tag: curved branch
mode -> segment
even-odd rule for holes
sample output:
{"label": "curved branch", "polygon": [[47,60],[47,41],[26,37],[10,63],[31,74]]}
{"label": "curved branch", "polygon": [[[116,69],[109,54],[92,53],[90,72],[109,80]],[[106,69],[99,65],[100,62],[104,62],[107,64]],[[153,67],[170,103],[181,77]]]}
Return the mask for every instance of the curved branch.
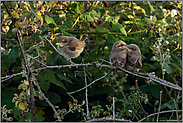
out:
{"label": "curved branch", "polygon": [[[163,111],[159,112],[159,114],[172,112],[182,112],[182,110],[169,110],[167,111]],[[156,113],[154,113],[147,116],[148,117],[150,117],[158,114],[158,112]],[[145,117],[139,121],[137,122],[140,122],[146,119],[146,117]]]}
{"label": "curved branch", "polygon": [[128,120],[123,119],[119,119],[107,118],[95,118],[97,119],[93,119],[86,122],[96,122],[107,121],[111,121],[124,122],[131,122]]}
{"label": "curved branch", "polygon": [[84,89],[85,89],[96,82],[97,81],[98,81],[104,78],[110,74],[113,70],[112,68],[109,72],[110,73],[108,73],[101,77],[95,80],[86,86],[78,90],[71,92],[67,92],[68,94],[72,94],[83,90]]}

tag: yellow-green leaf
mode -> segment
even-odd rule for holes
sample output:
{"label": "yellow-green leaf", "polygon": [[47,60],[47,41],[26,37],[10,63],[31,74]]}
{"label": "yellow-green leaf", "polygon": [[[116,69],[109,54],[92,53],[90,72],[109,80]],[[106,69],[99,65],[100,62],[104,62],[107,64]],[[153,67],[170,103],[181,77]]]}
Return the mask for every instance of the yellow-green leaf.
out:
{"label": "yellow-green leaf", "polygon": [[19,104],[19,108],[22,110],[25,110],[25,106],[21,101]]}
{"label": "yellow-green leaf", "polygon": [[29,82],[26,80],[24,80],[24,83],[27,85],[29,85]]}

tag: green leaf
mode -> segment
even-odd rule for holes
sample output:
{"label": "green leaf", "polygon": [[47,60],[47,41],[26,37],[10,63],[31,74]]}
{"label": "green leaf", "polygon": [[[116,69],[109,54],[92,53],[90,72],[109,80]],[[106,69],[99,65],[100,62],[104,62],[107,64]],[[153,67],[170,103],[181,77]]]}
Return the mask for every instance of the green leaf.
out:
{"label": "green leaf", "polygon": [[[161,110],[168,107],[170,109],[174,109],[175,107],[174,102],[171,100],[168,101],[168,102],[161,105]],[[158,109],[157,108],[157,110],[158,110]]]}
{"label": "green leaf", "polygon": [[57,25],[53,19],[54,18],[52,18],[47,15],[46,14],[45,19],[46,23],[49,24],[54,24],[56,26]]}
{"label": "green leaf", "polygon": [[92,15],[97,17],[100,18],[101,14],[96,12],[95,10],[92,10],[88,13],[92,14]]}
{"label": "green leaf", "polygon": [[182,67],[179,65],[175,63],[168,63],[170,64],[176,68],[181,72],[182,72]]}
{"label": "green leaf", "polygon": [[113,17],[110,17],[112,16],[108,17],[104,20],[110,22],[116,21],[114,20],[117,18]]}
{"label": "green leaf", "polygon": [[71,80],[67,77],[62,74],[64,73],[56,73],[59,78],[59,79],[64,80],[72,84],[73,84]]}
{"label": "green leaf", "polygon": [[50,70],[44,70],[44,71],[38,74],[37,78],[40,82],[44,82],[48,80],[52,80],[52,78],[55,78],[54,72]]}
{"label": "green leaf", "polygon": [[103,87],[100,87],[100,89],[96,91],[96,94],[107,94],[111,92],[112,92],[112,90],[111,86],[107,86],[107,85]]}
{"label": "green leaf", "polygon": [[[17,120],[19,120],[18,116],[23,113],[22,112],[22,111],[15,107],[14,106],[13,113],[13,117]],[[6,106],[6,108],[7,108],[7,107]],[[23,121],[22,120],[22,122],[23,122]]]}
{"label": "green leaf", "polygon": [[81,14],[78,3],[72,3],[70,7],[71,7],[71,11],[72,11],[77,14]]}
{"label": "green leaf", "polygon": [[150,89],[154,86],[150,84],[146,84],[139,87],[139,88],[142,93],[146,93],[150,91],[152,90]]}
{"label": "green leaf", "polygon": [[9,55],[8,58],[9,61],[14,62],[19,55],[19,51],[20,53],[19,48],[20,47],[13,47],[11,50]]}
{"label": "green leaf", "polygon": [[82,10],[84,6],[84,2],[82,1],[78,2],[79,4],[79,10],[81,11]]}
{"label": "green leaf", "polygon": [[117,41],[120,40],[112,36],[108,36],[107,41],[108,44],[113,44]]}
{"label": "green leaf", "polygon": [[142,27],[146,26],[147,25],[142,22],[135,22],[133,23]]}
{"label": "green leaf", "polygon": [[71,29],[71,28],[73,24],[74,23],[70,20],[68,21],[67,21],[62,25],[58,26],[62,28],[60,29],[67,30]]}
{"label": "green leaf", "polygon": [[121,33],[123,33],[126,37],[127,35],[126,30],[123,28],[120,29]]}
{"label": "green leaf", "polygon": [[157,19],[156,16],[153,16],[152,20],[154,23]]}
{"label": "green leaf", "polygon": [[120,24],[118,23],[116,24],[112,24],[112,28],[114,31],[118,31],[124,27]]}
{"label": "green leaf", "polygon": [[80,15],[80,18],[87,22],[94,22],[93,18],[89,15]]}
{"label": "green leaf", "polygon": [[52,5],[52,1],[45,1],[46,5],[48,5],[50,8]]}
{"label": "green leaf", "polygon": [[31,36],[32,41],[33,40],[38,38],[40,34],[38,33],[33,33]]}
{"label": "green leaf", "polygon": [[151,14],[154,10],[155,12],[155,10],[151,4],[149,0],[148,3],[151,10]]}
{"label": "green leaf", "polygon": [[56,85],[61,87],[66,90],[67,90],[62,82],[56,79],[52,79],[51,81],[50,79],[50,82]]}
{"label": "green leaf", "polygon": [[44,95],[48,98],[49,102],[50,101],[54,104],[61,102],[61,97],[57,94],[53,92],[49,92]]}
{"label": "green leaf", "polygon": [[[39,73],[37,77],[40,82],[44,82],[48,81],[63,88],[66,90],[65,86],[64,85],[64,84],[57,79],[54,74],[55,74],[55,72],[50,70],[45,70],[44,72],[40,73]],[[44,86],[44,88],[43,86],[44,90],[47,90],[49,88]],[[48,85],[49,87],[49,83],[47,83]]]}
{"label": "green leaf", "polygon": [[157,98],[158,100],[160,96],[160,91],[162,91],[163,87],[162,89],[162,85],[154,85],[151,90],[153,97]]}
{"label": "green leaf", "polygon": [[99,32],[108,32],[109,30],[103,26],[99,25],[97,25],[96,30]]}
{"label": "green leaf", "polygon": [[41,117],[36,114],[36,122],[41,122],[46,118],[42,117]]}
{"label": "green leaf", "polygon": [[174,67],[170,64],[166,62],[165,62],[163,66],[164,69],[165,67],[166,73],[170,74],[174,72]]}
{"label": "green leaf", "polygon": [[43,91],[44,90],[46,93],[50,87],[50,82],[39,82],[39,85]]}

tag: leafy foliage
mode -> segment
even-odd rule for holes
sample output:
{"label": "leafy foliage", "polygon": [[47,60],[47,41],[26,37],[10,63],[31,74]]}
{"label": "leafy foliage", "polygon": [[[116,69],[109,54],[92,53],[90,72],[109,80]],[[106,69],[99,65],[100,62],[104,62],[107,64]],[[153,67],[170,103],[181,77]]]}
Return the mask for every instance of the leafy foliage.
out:
{"label": "leafy foliage", "polygon": [[[18,18],[14,27],[11,19],[2,2],[1,5],[1,25],[2,29],[1,34],[1,77],[22,72],[23,74],[1,83],[2,91],[2,106],[6,105],[8,109],[13,109],[13,121],[28,121],[32,118],[29,108],[29,91],[28,84],[25,83],[26,79],[26,73],[19,47],[16,37],[16,31],[23,28],[23,39],[24,49],[29,51],[26,56],[30,67],[34,72],[39,84],[45,95],[53,104],[59,106],[58,113],[62,115],[63,121],[84,121],[85,117],[81,116],[83,112],[86,112],[86,107],[82,102],[85,100],[85,91],[77,92],[71,96],[78,100],[78,104],[75,102],[71,103],[72,99],[65,93],[77,90],[85,86],[85,74],[82,67],[76,68],[47,69],[39,71],[35,70],[44,66],[31,58],[32,57],[49,66],[65,65],[70,63],[60,56],[48,42],[44,39],[44,35],[48,36],[50,41],[55,45],[59,36],[62,35],[75,37],[80,39],[84,33],[89,35],[86,41],[86,47],[79,57],[71,60],[76,63],[94,63],[102,62],[99,58],[109,60],[109,54],[115,41],[122,40],[129,44],[135,43],[139,46],[142,54],[143,73],[148,73],[159,77],[182,87],[182,7],[182,1],[168,1],[164,2],[144,1],[76,1],[12,1],[7,2],[14,18]],[[161,110],[176,109],[172,99],[176,100],[178,110],[182,108],[181,94],[178,91],[169,89],[150,80],[147,80],[126,74],[120,71],[113,71],[109,76],[88,87],[88,99],[91,118],[108,117],[112,116],[112,97],[116,97],[116,118],[120,118],[129,119],[133,121],[138,121],[145,116],[140,107],[137,101],[137,92],[135,86],[135,80],[138,79],[140,98],[141,103],[147,113],[150,114],[154,112],[154,108],[158,109],[159,105],[160,91],[163,91],[161,106]],[[34,85],[34,90],[36,99],[35,103],[37,111],[36,116],[37,121],[55,121],[54,113],[50,106],[43,100],[36,87]],[[92,66],[86,68],[87,83],[94,81],[110,71],[109,69]],[[82,104],[82,108],[78,107],[79,104]],[[106,104],[111,106],[106,108]],[[165,117],[170,116],[168,113]],[[29,50],[30,47],[33,49]]]}

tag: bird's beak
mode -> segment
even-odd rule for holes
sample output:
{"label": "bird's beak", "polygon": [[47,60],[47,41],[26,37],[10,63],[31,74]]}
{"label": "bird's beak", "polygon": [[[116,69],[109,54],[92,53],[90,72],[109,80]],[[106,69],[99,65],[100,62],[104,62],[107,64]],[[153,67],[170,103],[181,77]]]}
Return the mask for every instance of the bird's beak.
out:
{"label": "bird's beak", "polygon": [[60,45],[62,43],[56,43],[56,45]]}

